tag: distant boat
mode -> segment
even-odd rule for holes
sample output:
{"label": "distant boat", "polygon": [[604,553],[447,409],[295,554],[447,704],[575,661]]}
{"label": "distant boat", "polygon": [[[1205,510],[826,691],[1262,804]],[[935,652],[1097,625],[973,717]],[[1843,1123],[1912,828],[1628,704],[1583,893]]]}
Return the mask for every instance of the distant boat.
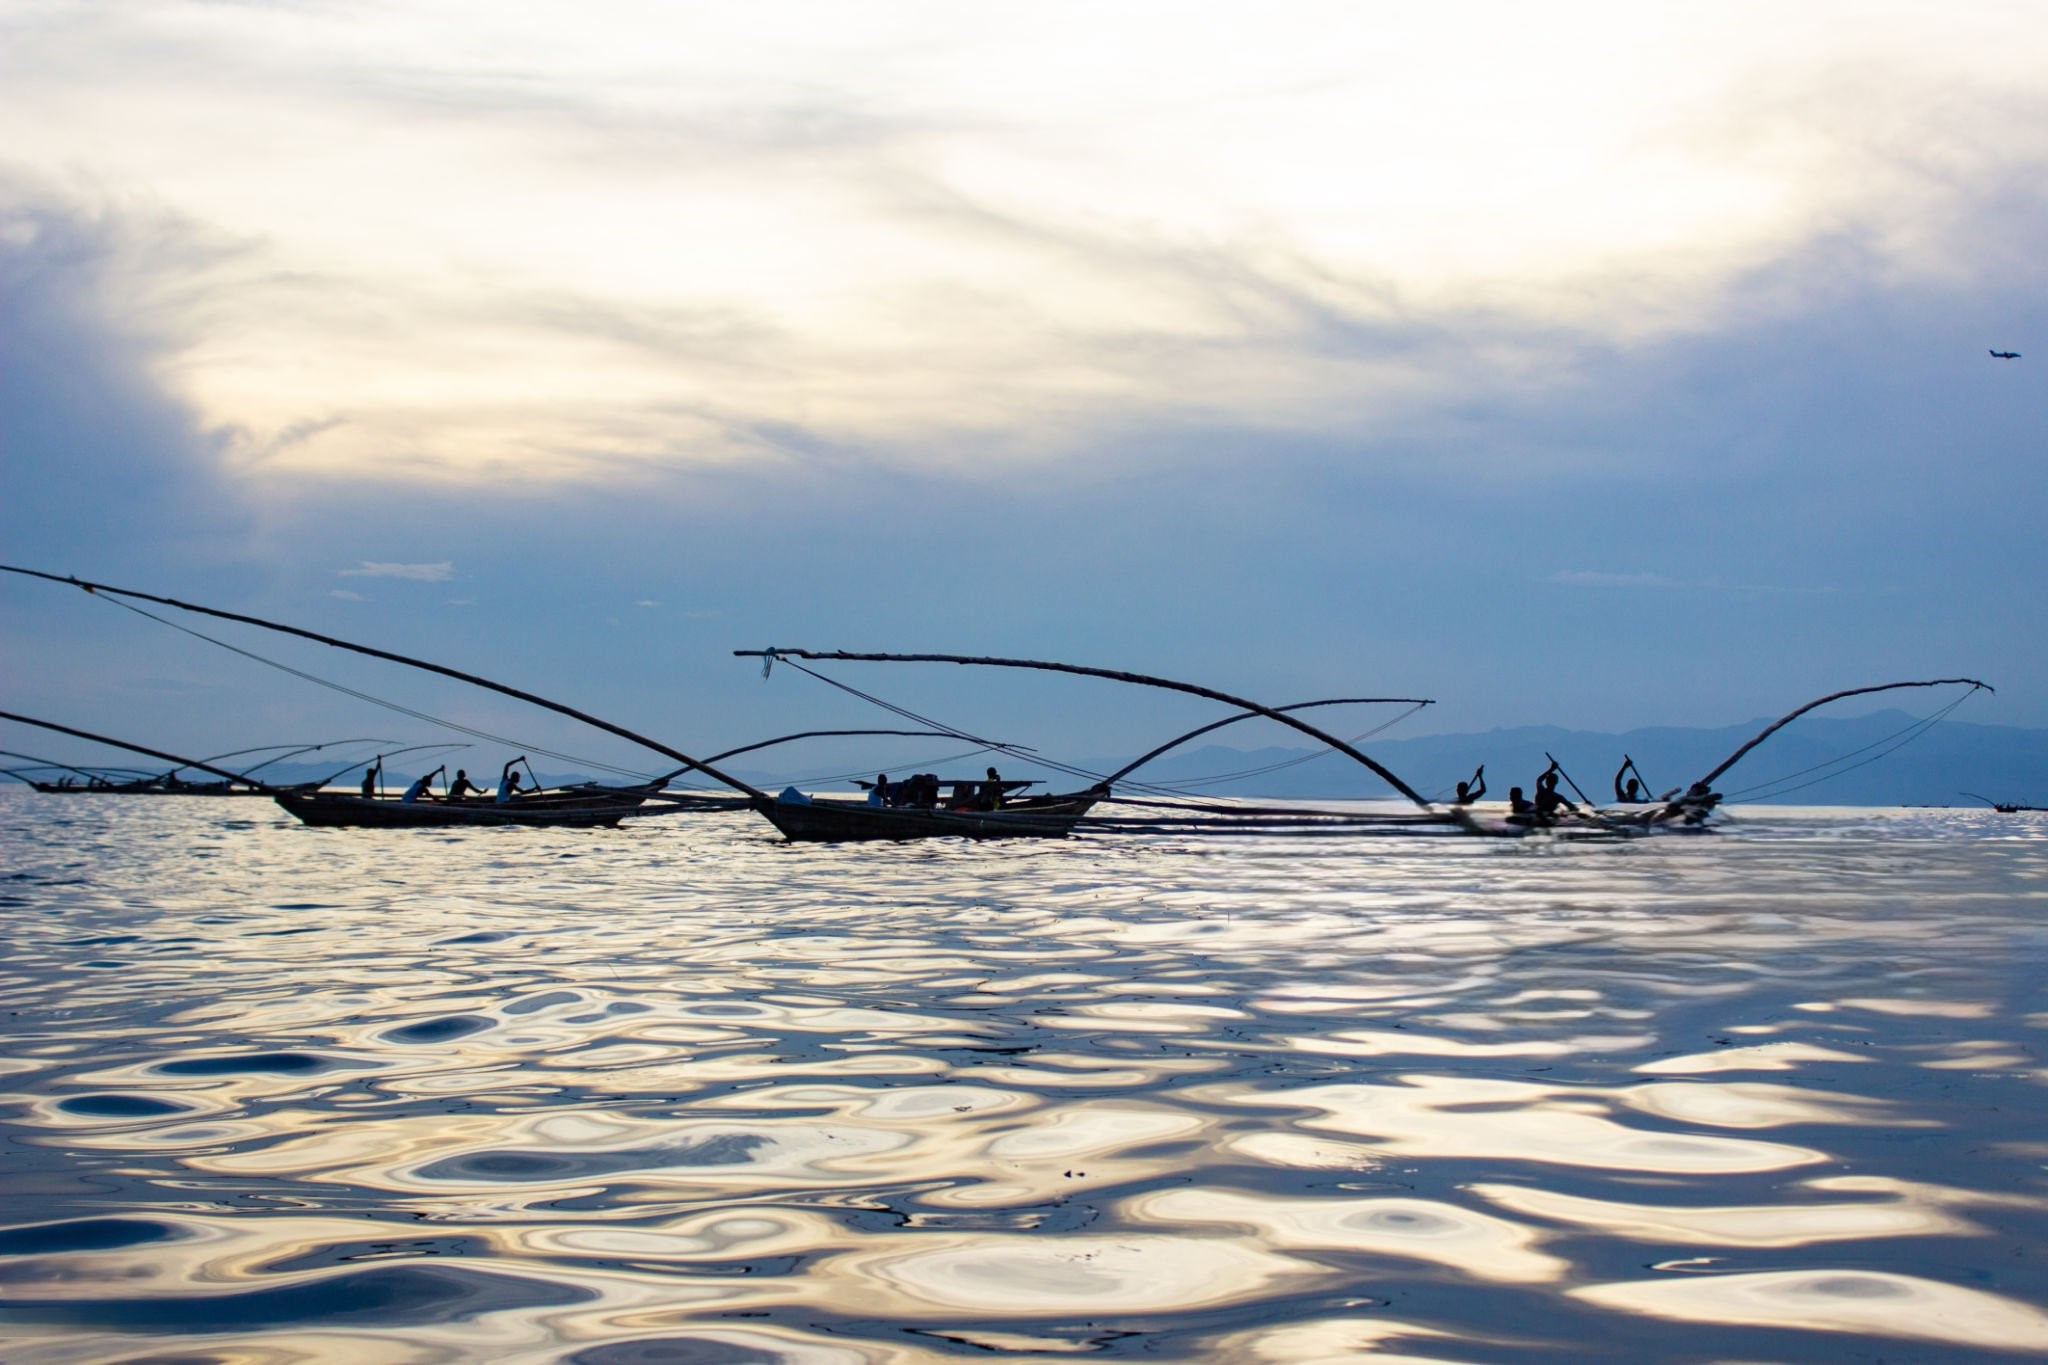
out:
{"label": "distant boat", "polygon": [[2048,807],[2037,806],[2014,803],[2005,803],[1996,801],[1991,798],[1974,793],[1962,792],[1961,794],[1986,803],[1996,812],[2008,814],[2012,813],[2048,811]]}
{"label": "distant boat", "polygon": [[[317,791],[328,779],[274,785],[255,778],[256,773],[279,762],[324,749],[345,745],[392,743],[386,739],[358,738],[307,744],[276,744],[257,746],[182,763],[166,772],[115,779],[100,771],[39,761],[44,768],[60,769],[83,778],[83,782],[65,778],[53,780],[31,778],[14,770],[8,771],[41,793],[64,795],[101,795],[241,797],[270,795],[275,791]],[[238,773],[210,766],[218,761],[273,750],[283,751]],[[215,781],[194,781],[178,776],[183,770],[195,767],[222,775]]]}
{"label": "distant boat", "polygon": [[2003,351],[1992,349],[1989,353],[1992,357],[2002,359],[2014,359],[2021,358],[2021,354],[2013,351]]}
{"label": "distant boat", "polygon": [[37,791],[50,794],[80,795],[183,796],[269,796],[276,790],[311,789],[320,785],[317,781],[288,788],[270,788],[254,787],[228,781],[188,782],[168,775],[116,783],[104,781],[82,784],[30,780],[30,785]]}

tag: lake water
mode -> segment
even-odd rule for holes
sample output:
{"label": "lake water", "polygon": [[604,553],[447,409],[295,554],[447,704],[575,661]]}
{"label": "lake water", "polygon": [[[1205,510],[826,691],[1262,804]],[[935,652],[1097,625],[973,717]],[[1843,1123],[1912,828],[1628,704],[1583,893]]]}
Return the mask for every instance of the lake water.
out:
{"label": "lake water", "polygon": [[1738,809],[1717,834],[1600,842],[1354,836],[1305,839],[1092,836],[1047,843],[788,846],[753,815],[679,816],[597,831],[309,831],[266,802],[55,797],[0,794],[0,1356],[9,1361],[994,1361],[1057,1354],[1233,1361],[2008,1360],[2048,1354],[2048,817],[1983,812]]}

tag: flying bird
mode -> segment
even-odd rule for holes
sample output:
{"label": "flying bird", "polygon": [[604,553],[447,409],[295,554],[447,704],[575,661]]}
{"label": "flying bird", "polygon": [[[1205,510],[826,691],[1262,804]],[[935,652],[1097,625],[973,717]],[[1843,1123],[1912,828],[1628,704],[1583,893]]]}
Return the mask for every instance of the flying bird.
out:
{"label": "flying bird", "polygon": [[2019,353],[2011,351],[2002,351],[1993,349],[1988,352],[1992,357],[2002,359],[2014,359],[2021,358]]}

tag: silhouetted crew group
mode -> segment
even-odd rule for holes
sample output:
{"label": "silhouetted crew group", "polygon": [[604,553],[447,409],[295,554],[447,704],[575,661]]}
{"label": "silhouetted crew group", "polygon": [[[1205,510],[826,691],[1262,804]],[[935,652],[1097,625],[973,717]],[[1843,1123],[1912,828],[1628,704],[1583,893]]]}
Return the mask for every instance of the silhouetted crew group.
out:
{"label": "silhouetted crew group", "polygon": [[995,811],[1002,807],[1007,786],[994,767],[988,767],[985,781],[960,780],[952,783],[950,792],[941,800],[942,781],[934,773],[919,773],[892,784],[886,774],[878,774],[867,798],[870,805],[927,809],[944,808],[957,811]]}
{"label": "silhouetted crew group", "polygon": [[[411,782],[399,800],[408,804],[434,800],[455,801],[468,797],[488,798],[491,792],[472,783],[465,769],[459,769],[443,795],[437,797],[432,789],[432,781],[446,772],[444,765]],[[495,799],[498,803],[508,802],[518,795],[538,793],[541,789],[536,777],[532,786],[524,786],[514,765],[527,761],[521,757],[505,764]],[[381,759],[366,769],[361,786],[362,797],[374,799],[378,795],[383,772]]]}

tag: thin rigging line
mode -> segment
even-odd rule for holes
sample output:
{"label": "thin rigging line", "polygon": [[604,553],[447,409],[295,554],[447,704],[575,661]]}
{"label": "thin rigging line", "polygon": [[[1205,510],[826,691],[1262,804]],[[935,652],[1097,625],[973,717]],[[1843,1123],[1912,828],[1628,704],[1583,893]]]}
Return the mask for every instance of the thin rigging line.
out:
{"label": "thin rigging line", "polygon": [[[1207,784],[1217,784],[1270,773],[1331,756],[1335,751],[1324,748],[1311,751],[1266,765],[1202,778],[1187,779],[1177,782],[1154,785],[1164,790],[1183,790]],[[1384,732],[1422,709],[1428,703],[1417,703],[1407,710],[1368,730],[1347,738],[1346,742],[1354,745]]]}
{"label": "thin rigging line", "polygon": [[104,593],[93,593],[96,598],[237,654],[307,681],[407,716],[495,743],[540,753],[553,759],[597,768],[617,775],[645,780],[646,774],[575,755],[563,753],[435,716],[320,677],[162,617],[138,606]]}
{"label": "thin rigging line", "polygon": [[[1005,753],[1022,761],[1036,763],[1079,778],[1100,782],[1106,775],[1079,766],[1048,758],[1035,752],[1021,752],[1014,746],[984,739],[946,723],[899,706],[808,667],[799,661],[782,657],[781,662],[820,681],[899,716],[983,745],[990,751]],[[1151,783],[1125,778],[1123,786],[1163,797],[1185,796],[1187,788],[1203,784],[1235,780],[1297,765],[1323,756],[1323,751],[1312,752],[1260,768],[1171,784]],[[1378,726],[1364,732],[1347,743],[1377,734],[1420,709],[1418,705]]]}
{"label": "thin rigging line", "polygon": [[[1830,780],[1886,756],[1923,735],[1944,719],[1973,694],[1967,692],[1943,708],[1871,743],[1803,769],[1788,773],[1731,794],[1729,800],[1754,799],[1760,795],[1782,795]],[[1861,762],[1838,767],[1850,759],[1887,744],[1891,745]],[[1821,773],[1811,781],[1788,787],[1781,785],[1811,773]]]}

